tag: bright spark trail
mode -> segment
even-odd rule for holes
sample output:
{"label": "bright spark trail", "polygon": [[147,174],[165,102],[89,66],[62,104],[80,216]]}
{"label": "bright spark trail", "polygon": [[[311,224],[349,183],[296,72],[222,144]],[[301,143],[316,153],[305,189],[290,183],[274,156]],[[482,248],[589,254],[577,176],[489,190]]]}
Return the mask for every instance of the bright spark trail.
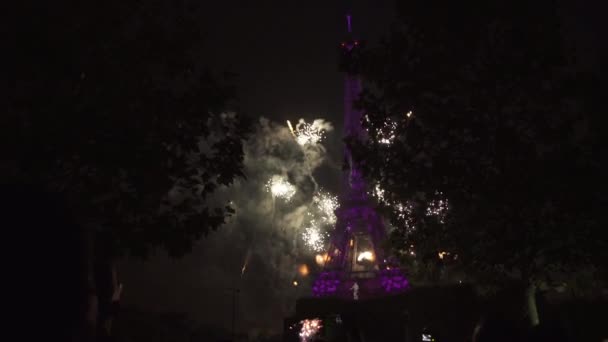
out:
{"label": "bright spark trail", "polygon": [[307,123],[301,118],[294,128],[288,119],[287,122],[289,128],[297,143],[302,146],[309,144],[316,144],[323,140],[325,136],[325,130],[321,120],[316,120],[311,124]]}
{"label": "bright spark trail", "polygon": [[243,265],[241,271],[241,278],[242,278],[245,272],[248,265],[251,254],[251,249],[248,249],[248,250],[245,257]]}

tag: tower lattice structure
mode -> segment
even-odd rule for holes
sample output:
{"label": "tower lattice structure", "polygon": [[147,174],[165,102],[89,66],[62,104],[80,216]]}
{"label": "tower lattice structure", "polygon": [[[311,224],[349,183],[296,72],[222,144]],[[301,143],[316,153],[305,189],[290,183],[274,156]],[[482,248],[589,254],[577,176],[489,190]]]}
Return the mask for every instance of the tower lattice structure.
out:
{"label": "tower lattice structure", "polygon": [[[349,146],[344,147],[344,157],[348,167],[344,174],[344,182],[343,191],[340,197],[340,207],[336,212],[338,220],[332,234],[329,247],[325,256],[323,271],[318,276],[313,285],[313,295],[353,298],[353,287],[358,288],[358,297],[362,298],[371,297],[406,290],[408,283],[401,270],[388,263],[381,246],[386,237],[386,233],[382,218],[375,209],[375,206],[367,194],[367,185],[362,175],[360,167],[354,159]],[[359,56],[363,43],[353,37],[351,27],[351,16],[347,15],[348,38],[340,44],[340,68],[345,73],[344,84],[344,135],[351,139],[366,139],[366,134],[361,124],[362,112],[353,105],[361,93],[362,86],[359,74]]]}

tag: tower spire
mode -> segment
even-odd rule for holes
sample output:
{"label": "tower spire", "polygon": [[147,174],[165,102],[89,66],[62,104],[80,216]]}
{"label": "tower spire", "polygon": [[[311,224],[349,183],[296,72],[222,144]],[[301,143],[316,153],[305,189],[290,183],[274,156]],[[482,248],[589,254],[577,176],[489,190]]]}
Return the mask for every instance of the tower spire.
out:
{"label": "tower spire", "polygon": [[346,14],[347,24],[347,31],[350,35],[352,33],[351,16],[351,14],[349,13]]}
{"label": "tower spire", "polygon": [[[331,241],[323,262],[323,270],[316,279],[313,285],[313,296],[333,296],[359,299],[359,290],[362,298],[404,291],[408,286],[407,280],[398,268],[394,268],[389,257],[385,257],[384,251],[381,247],[386,236],[383,220],[370,200],[367,191],[368,187],[362,174],[361,167],[353,157],[351,147],[347,145],[344,149],[344,156],[348,167],[344,174],[344,186],[340,201],[340,208],[336,211],[337,221],[331,236]],[[346,11],[347,37],[340,45],[340,69],[345,72],[344,85],[344,134],[350,138],[364,140],[366,134],[361,123],[363,116],[361,109],[356,107],[355,103],[360,97],[362,90],[361,80],[359,76],[359,56],[362,43],[353,37],[351,11]]]}

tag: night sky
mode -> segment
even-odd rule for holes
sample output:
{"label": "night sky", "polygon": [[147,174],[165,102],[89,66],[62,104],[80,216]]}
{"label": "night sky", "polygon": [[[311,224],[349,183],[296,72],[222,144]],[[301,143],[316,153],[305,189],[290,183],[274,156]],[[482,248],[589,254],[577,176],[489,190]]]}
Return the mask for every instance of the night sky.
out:
{"label": "night sky", "polygon": [[[315,176],[321,186],[335,192],[340,173],[342,98],[342,77],[337,68],[337,45],[344,36],[345,27],[344,14],[346,5],[343,1],[309,1],[303,2],[267,0],[263,1],[226,1],[207,6],[207,11],[201,22],[209,36],[203,44],[207,47],[209,66],[215,70],[228,70],[236,73],[242,112],[254,118],[266,117],[284,126],[285,120],[324,118],[335,125],[335,130],[329,133],[324,143],[328,151],[321,166],[316,169]],[[266,235],[234,223],[203,240],[191,255],[179,261],[170,260],[162,256],[156,257],[150,263],[126,262],[120,270],[125,286],[124,297],[125,305],[148,310],[188,312],[193,318],[212,326],[229,330],[232,298],[228,289],[237,286],[242,288],[239,327],[241,331],[270,330],[278,332],[282,329],[282,319],[292,309],[293,301],[304,289],[278,284],[272,279],[273,267],[267,266],[262,254],[255,254],[244,278],[239,280],[240,268],[250,239],[258,239],[258,251],[272,250],[273,257],[282,255],[282,248],[274,246],[271,235]],[[354,31],[360,37],[374,43],[387,30],[393,16],[393,0],[354,1],[352,8]],[[589,33],[597,30],[599,15],[588,7],[574,4],[568,6],[569,22],[584,64],[590,67],[598,64],[597,51],[591,51],[598,38]],[[245,221],[265,232],[266,218],[253,222]],[[251,201],[257,200],[244,184],[239,196],[252,196]],[[249,177],[249,182],[255,184],[259,170],[255,169]],[[278,139],[285,138],[283,130]],[[581,17],[591,18],[587,20],[575,19]],[[286,218],[292,212],[285,211]]]}
{"label": "night sky", "polygon": [[[334,133],[328,135],[326,145],[332,156],[339,157],[341,149],[342,85],[343,78],[337,67],[337,50],[339,42],[344,39],[346,26],[344,15],[346,8],[350,8],[354,18],[353,28],[356,35],[374,44],[387,29],[393,15],[393,0],[365,1],[311,1],[303,2],[267,0],[261,2],[229,1],[208,5],[208,12],[202,23],[209,35],[208,39],[210,66],[218,70],[229,70],[236,73],[240,106],[245,114],[254,117],[263,116],[283,123],[287,120],[325,118],[336,126]],[[335,184],[339,174],[322,168],[318,174],[329,187]]]}

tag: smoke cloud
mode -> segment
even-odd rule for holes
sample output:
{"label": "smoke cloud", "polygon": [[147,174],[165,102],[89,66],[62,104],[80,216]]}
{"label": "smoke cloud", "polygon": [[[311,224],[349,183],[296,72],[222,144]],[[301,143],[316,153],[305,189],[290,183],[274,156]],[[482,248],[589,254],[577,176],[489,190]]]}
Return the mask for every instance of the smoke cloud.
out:
{"label": "smoke cloud", "polygon": [[[230,188],[220,191],[217,195],[218,204],[230,202],[236,211],[227,224],[200,241],[191,255],[181,260],[171,260],[163,256],[157,256],[146,263],[130,260],[124,262],[121,269],[125,289],[124,293],[126,305],[148,310],[187,312],[199,321],[230,330],[235,289],[239,289],[237,330],[252,332],[253,327],[279,333],[282,329],[282,319],[293,311],[296,298],[308,294],[310,279],[297,274],[298,265],[305,263],[313,270],[315,254],[303,245],[301,236],[305,227],[319,213],[312,198],[319,189],[312,173],[326,161],[327,155],[323,142],[300,144],[286,124],[279,124],[263,118],[256,123],[252,137],[245,144],[245,164],[247,180],[240,180]],[[277,176],[281,177],[295,187],[295,194],[287,201],[272,194],[266,186],[269,180]],[[327,133],[333,130],[332,124],[318,118],[310,125]],[[297,278],[298,286],[293,285]]]}

